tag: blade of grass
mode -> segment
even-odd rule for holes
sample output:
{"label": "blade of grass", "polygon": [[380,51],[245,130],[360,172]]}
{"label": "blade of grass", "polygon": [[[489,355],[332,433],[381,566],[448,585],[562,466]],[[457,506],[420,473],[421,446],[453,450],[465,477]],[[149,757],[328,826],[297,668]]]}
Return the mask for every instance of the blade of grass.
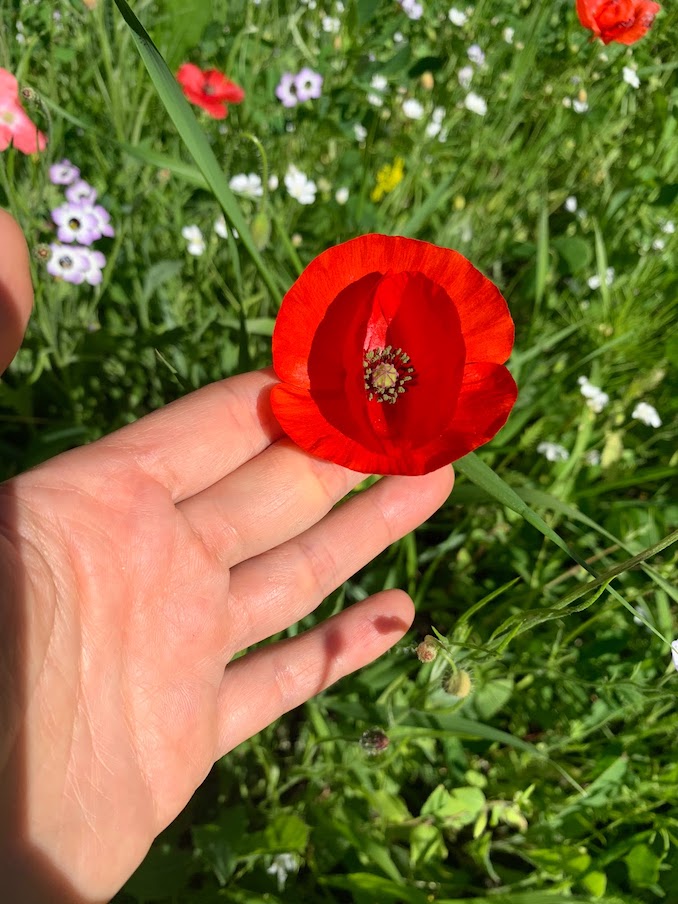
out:
{"label": "blade of grass", "polygon": [[[469,454],[455,463],[455,468],[492,497],[519,515],[554,543],[597,580],[601,580],[601,575],[560,537],[534,510],[530,508],[512,488],[473,453]],[[607,591],[630,612],[635,615],[635,609],[609,584]],[[673,542],[673,534],[670,541]]]}
{"label": "blade of grass", "polygon": [[275,276],[258,251],[248,225],[232,192],[210,145],[181,89],[152,40],[125,0],[113,0],[132,33],[134,41],[162,102],[177,130],[223,210],[232,227],[237,230],[243,243],[265,283],[275,298],[279,298],[281,289]]}

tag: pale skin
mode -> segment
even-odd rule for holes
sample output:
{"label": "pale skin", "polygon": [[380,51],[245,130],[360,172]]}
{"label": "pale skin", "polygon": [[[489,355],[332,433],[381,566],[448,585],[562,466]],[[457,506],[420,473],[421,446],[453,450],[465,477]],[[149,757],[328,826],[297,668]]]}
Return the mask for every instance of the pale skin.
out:
{"label": "pale skin", "polygon": [[[309,456],[282,437],[267,400],[274,374],[264,370],[211,384],[95,443],[60,456],[0,486],[0,872],[4,900],[23,903],[108,901],[140,864],[154,838],[179,814],[217,759],[291,709],[383,653],[403,636],[414,618],[412,600],[398,589],[378,593],[295,637],[264,646],[233,661],[233,655],[287,628],[315,609],[328,594],[390,544],[427,519],[448,497],[454,478],[449,467],[420,478],[388,477],[338,507],[334,507],[364,476]],[[32,295],[25,241],[14,221],[0,210],[0,365],[4,369],[18,349],[31,311]]]}

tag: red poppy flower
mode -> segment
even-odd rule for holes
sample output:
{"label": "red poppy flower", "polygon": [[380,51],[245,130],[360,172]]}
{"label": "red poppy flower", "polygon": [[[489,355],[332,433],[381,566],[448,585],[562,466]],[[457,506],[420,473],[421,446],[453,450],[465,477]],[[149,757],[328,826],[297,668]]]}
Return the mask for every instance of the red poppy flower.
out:
{"label": "red poppy flower", "polygon": [[577,0],[576,4],[577,14],[582,25],[590,30],[606,44],[616,42],[628,45],[634,43],[644,36],[653,23],[654,18],[661,8],[659,4],[650,0]]}
{"label": "red poppy flower", "polygon": [[511,352],[515,327],[499,290],[459,253],[407,238],[368,234],[329,249],[312,261],[283,299],[273,334],[273,365],[281,382],[272,388],[272,410],[285,432],[302,448],[319,457],[365,473],[416,475],[426,473],[461,457],[492,438],[504,424],[517,396],[516,384],[503,364]]}
{"label": "red poppy flower", "polygon": [[19,92],[17,80],[8,70],[0,67],[0,151],[3,151],[11,144],[24,154],[32,154],[45,149],[47,142],[45,135],[39,131],[24,110],[19,99]]}
{"label": "red poppy flower", "polygon": [[177,72],[177,79],[183,90],[186,97],[190,102],[199,106],[215,119],[224,119],[228,114],[228,103],[236,104],[241,102],[245,96],[244,91],[237,85],[216,69],[201,70],[198,66],[190,63],[184,63]]}

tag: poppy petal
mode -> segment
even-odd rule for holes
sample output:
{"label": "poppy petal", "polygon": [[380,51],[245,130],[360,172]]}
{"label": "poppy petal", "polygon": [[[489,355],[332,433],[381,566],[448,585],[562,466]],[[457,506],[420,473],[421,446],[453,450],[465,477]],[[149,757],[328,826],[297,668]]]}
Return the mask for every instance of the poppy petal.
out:
{"label": "poppy petal", "polygon": [[13,145],[20,151],[25,154],[33,154],[45,149],[46,145],[46,136],[41,132],[37,128],[28,116],[19,106],[14,112],[14,120],[11,128]]}
{"label": "poppy petal", "polygon": [[284,298],[273,335],[273,363],[281,383],[272,390],[272,409],[286,433],[306,451],[358,471],[387,474],[422,474],[462,456],[490,439],[505,422],[518,392],[515,383],[502,363],[511,351],[513,325],[505,302],[496,288],[459,253],[407,238],[367,235],[332,248],[312,261]]}
{"label": "poppy petal", "polygon": [[328,422],[307,391],[282,383],[273,386],[271,394],[271,405],[275,416],[284,431],[300,448],[320,458],[331,461],[362,473],[416,475],[423,474],[434,469],[423,453],[404,444],[394,448],[389,444],[382,450],[367,447],[357,440],[347,436]]}
{"label": "poppy petal", "polygon": [[505,423],[516,400],[518,391],[516,384],[508,370],[503,366],[492,363],[469,364],[465,369],[461,390],[450,428],[441,443],[445,446],[446,455],[439,460],[441,464],[458,459],[492,439]]}
{"label": "poppy petal", "polygon": [[280,379],[303,385],[308,381],[306,363],[316,330],[330,304],[347,285],[372,272],[420,272],[445,289],[457,308],[463,307],[462,326],[467,360],[504,362],[510,354],[514,337],[514,329],[506,303],[494,285],[459,253],[423,242],[404,238],[370,234],[349,241],[329,249],[313,260],[286,294],[278,319],[279,327],[273,337],[273,353],[275,368]]}
{"label": "poppy petal", "polygon": [[187,91],[191,91],[195,95],[200,95],[203,84],[203,74],[199,67],[191,63],[184,63],[179,68],[177,75],[177,80],[182,87]]}

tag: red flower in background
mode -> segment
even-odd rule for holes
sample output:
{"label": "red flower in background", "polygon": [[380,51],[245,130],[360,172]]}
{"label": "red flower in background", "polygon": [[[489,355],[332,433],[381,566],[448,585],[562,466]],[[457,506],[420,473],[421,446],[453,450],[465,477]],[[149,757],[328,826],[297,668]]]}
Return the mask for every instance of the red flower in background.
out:
{"label": "red flower in background", "polygon": [[228,114],[227,104],[238,104],[246,97],[244,91],[237,85],[216,69],[201,70],[198,66],[190,63],[184,63],[177,72],[177,79],[183,90],[186,97],[190,102],[199,106],[215,119],[224,119]]}
{"label": "red flower in background", "polygon": [[45,135],[40,132],[25,112],[19,100],[18,84],[16,78],[7,70],[0,68],[0,151],[4,151],[11,143],[20,151],[25,154],[32,154],[45,149],[47,142]]}
{"label": "red flower in background", "polygon": [[577,0],[576,4],[577,14],[582,25],[590,30],[606,44],[616,42],[628,45],[634,43],[644,36],[653,23],[654,18],[661,8],[659,4],[650,0]]}
{"label": "red flower in background", "polygon": [[491,439],[504,424],[517,396],[517,388],[504,363],[512,350],[514,327],[506,303],[497,288],[457,252],[402,237],[366,235],[329,249],[312,261],[283,299],[273,334],[273,365],[281,382],[273,387],[271,400],[274,413],[285,432],[302,448],[319,457],[365,473],[416,475],[426,473],[457,459]]}

